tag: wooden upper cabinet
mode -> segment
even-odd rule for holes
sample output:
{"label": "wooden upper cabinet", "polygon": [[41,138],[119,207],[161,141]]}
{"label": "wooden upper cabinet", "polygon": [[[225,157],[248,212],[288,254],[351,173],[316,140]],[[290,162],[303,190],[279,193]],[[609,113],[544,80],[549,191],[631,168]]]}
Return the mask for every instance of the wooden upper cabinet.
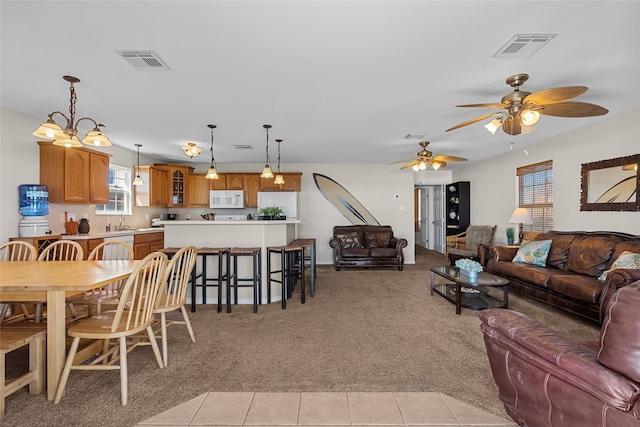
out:
{"label": "wooden upper cabinet", "polygon": [[69,148],[55,145],[51,142],[38,142],[40,149],[40,184],[48,186],[49,203],[80,203],[85,204],[100,203],[109,203],[109,159],[111,155],[82,147],[75,147]]}
{"label": "wooden upper cabinet", "polygon": [[260,191],[301,191],[301,177],[302,173],[282,173],[285,183],[280,185],[274,183],[274,178],[265,179],[267,178],[260,178]]}
{"label": "wooden upper cabinet", "polygon": [[154,166],[166,169],[168,174],[169,184],[169,198],[167,206],[170,207],[186,207],[186,198],[188,191],[188,185],[187,178],[189,174],[193,172],[194,168],[189,166],[173,164],[155,164]]}
{"label": "wooden upper cabinet", "polygon": [[134,186],[134,194],[135,206],[149,206],[166,207],[168,204],[169,191],[168,182],[168,174],[166,170],[153,166],[140,166],[139,170],[137,166],[134,166],[134,175],[139,174],[145,184]]}
{"label": "wooden upper cabinet", "polygon": [[187,178],[187,183],[188,191],[186,194],[186,207],[209,207],[210,205],[209,197],[210,183],[214,181],[220,181],[218,180],[205,179],[206,174],[189,174]]}
{"label": "wooden upper cabinet", "polygon": [[220,178],[213,180],[207,180],[210,181],[210,190],[225,190],[226,188],[226,175],[224,174],[218,174]]}
{"label": "wooden upper cabinet", "polygon": [[226,188],[224,189],[231,190],[244,190],[244,174],[240,173],[225,173],[226,179]]}
{"label": "wooden upper cabinet", "polygon": [[260,185],[260,178],[259,174],[255,173],[256,174],[244,174],[243,180],[244,182],[244,189],[245,207],[258,207],[258,193]]}

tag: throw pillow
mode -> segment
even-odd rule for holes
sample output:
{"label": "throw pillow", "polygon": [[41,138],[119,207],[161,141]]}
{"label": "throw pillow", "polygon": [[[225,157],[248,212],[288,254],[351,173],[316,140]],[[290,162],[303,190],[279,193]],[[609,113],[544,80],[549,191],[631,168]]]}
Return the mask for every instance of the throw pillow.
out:
{"label": "throw pillow", "polygon": [[537,241],[531,241],[521,245],[512,261],[513,262],[517,262],[543,266],[545,266],[551,245],[552,240],[541,240]]}
{"label": "throw pillow", "polygon": [[336,238],[340,239],[342,248],[346,248],[361,247],[357,232],[354,232],[346,234],[336,234]]}
{"label": "throw pillow", "polygon": [[624,251],[614,262],[611,266],[609,270],[604,271],[597,279],[603,281],[607,279],[606,278],[609,272],[617,268],[632,269],[640,269],[640,254]]}

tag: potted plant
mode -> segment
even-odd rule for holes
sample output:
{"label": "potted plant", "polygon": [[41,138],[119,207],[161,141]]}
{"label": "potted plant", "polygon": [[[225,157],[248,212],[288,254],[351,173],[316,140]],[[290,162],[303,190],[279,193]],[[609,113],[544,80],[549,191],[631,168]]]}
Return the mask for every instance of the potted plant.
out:
{"label": "potted plant", "polygon": [[282,220],[287,218],[283,215],[282,216],[283,211],[280,207],[272,206],[268,207],[260,208],[258,220]]}
{"label": "potted plant", "polygon": [[510,227],[506,229],[507,242],[509,246],[514,244],[514,228]]}

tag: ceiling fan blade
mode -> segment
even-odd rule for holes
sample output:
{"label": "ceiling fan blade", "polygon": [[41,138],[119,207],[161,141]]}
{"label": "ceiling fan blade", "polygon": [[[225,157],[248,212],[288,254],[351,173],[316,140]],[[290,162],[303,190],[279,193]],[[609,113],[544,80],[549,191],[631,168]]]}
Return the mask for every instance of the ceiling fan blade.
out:
{"label": "ceiling fan blade", "polygon": [[508,107],[504,104],[500,103],[485,103],[481,104],[474,104],[456,105],[456,107],[472,107],[477,108],[475,107],[484,108],[506,108]]}
{"label": "ceiling fan blade", "polygon": [[459,124],[450,128],[445,131],[446,132],[460,128],[477,122],[480,121],[485,120],[491,117],[502,114],[501,112],[496,112],[494,113],[493,113],[481,116],[467,121]]}
{"label": "ceiling fan blade", "polygon": [[523,104],[532,103],[540,105],[565,101],[581,95],[587,91],[589,87],[583,86],[569,86],[565,87],[551,88],[532,93],[523,99]]}
{"label": "ceiling fan blade", "polygon": [[519,135],[521,132],[521,125],[519,121],[515,119],[511,116],[508,116],[503,122],[502,127],[505,133],[512,135]]}
{"label": "ceiling fan blade", "polygon": [[406,160],[401,160],[388,163],[385,164],[388,165],[403,163],[412,161],[412,159],[404,159]]}
{"label": "ceiling fan blade", "polygon": [[401,170],[411,167],[414,165],[419,163],[419,161],[415,160],[411,162],[406,164],[401,167]]}
{"label": "ceiling fan blade", "polygon": [[603,115],[609,113],[606,108],[590,103],[567,101],[569,102],[563,102],[545,105],[539,110],[539,113],[546,115],[561,117],[587,117]]}
{"label": "ceiling fan blade", "polygon": [[432,160],[441,161],[448,162],[446,161],[455,162],[459,162],[468,161],[468,159],[454,156],[439,155],[433,157]]}

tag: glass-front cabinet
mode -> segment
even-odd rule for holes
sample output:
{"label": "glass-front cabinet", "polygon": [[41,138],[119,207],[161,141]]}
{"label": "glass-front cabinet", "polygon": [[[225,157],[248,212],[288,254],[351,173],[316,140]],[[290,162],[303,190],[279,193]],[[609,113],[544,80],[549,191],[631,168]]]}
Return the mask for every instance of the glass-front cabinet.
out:
{"label": "glass-front cabinet", "polygon": [[166,168],[168,172],[169,180],[169,198],[167,207],[186,207],[187,203],[186,195],[188,186],[187,179],[187,175],[193,172],[194,168],[189,166],[176,165],[172,164],[156,164],[155,166]]}

